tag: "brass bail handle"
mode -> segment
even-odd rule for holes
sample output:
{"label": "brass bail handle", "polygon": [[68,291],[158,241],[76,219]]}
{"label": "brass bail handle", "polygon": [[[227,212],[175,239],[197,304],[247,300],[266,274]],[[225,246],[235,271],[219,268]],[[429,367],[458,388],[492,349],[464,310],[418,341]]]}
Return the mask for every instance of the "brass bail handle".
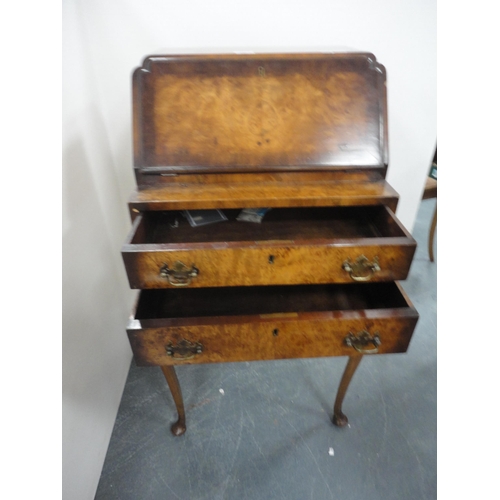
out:
{"label": "brass bail handle", "polygon": [[176,261],[171,270],[168,266],[168,264],[163,264],[160,270],[160,275],[162,278],[166,278],[169,283],[173,286],[181,287],[190,285],[193,279],[199,275],[199,271],[193,263],[190,269],[183,263],[179,261]]}
{"label": "brass bail handle", "polygon": [[[380,336],[379,331],[375,332],[373,336],[366,330],[363,330],[354,335],[351,331],[344,339],[344,344],[348,346],[353,348],[360,353],[365,354],[374,354],[378,352],[378,348],[381,344]],[[371,343],[375,348],[369,349],[365,348]]]}
{"label": "brass bail handle", "polygon": [[192,359],[195,355],[203,353],[203,346],[201,343],[195,342],[194,343],[185,339],[182,339],[175,345],[171,342],[165,347],[167,355],[175,359],[182,360],[182,361]]}
{"label": "brass bail handle", "polygon": [[354,263],[349,259],[343,262],[342,267],[345,271],[349,273],[350,277],[355,281],[362,282],[368,281],[372,279],[373,275],[381,270],[377,256],[374,257],[372,262],[369,261],[368,258],[361,254]]}

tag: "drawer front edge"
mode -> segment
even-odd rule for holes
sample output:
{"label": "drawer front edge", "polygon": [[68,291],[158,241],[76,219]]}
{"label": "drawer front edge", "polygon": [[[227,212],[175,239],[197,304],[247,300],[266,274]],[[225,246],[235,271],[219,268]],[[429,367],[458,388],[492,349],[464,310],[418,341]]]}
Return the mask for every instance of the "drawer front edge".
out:
{"label": "drawer front edge", "polygon": [[[325,317],[329,313],[323,313],[321,318],[313,318],[314,314],[282,314],[253,317],[252,321],[239,318],[232,322],[230,318],[215,318],[203,325],[196,319],[189,325],[142,328],[139,321],[134,320],[133,325],[127,330],[136,363],[140,366],[149,366],[284,359],[363,355],[344,342],[349,333],[357,334],[365,330],[372,336],[378,333],[381,341],[377,354],[406,352],[413,332],[419,316],[413,308],[398,309],[342,313],[330,313],[331,317]],[[201,346],[201,352],[174,352],[183,345]],[[371,345],[367,349],[371,350],[375,347]]]}
{"label": "drawer front edge", "polygon": [[189,249],[166,251],[159,250],[155,251],[141,250],[124,247],[122,254],[131,287],[135,289],[156,288],[166,288],[173,286],[161,274],[161,270],[166,265],[171,269],[177,261],[182,262],[189,270],[193,265],[198,271],[197,276],[190,281],[189,287],[249,286],[277,284],[281,285],[335,283],[349,283],[354,281],[350,274],[342,266],[348,260],[353,262],[363,255],[372,263],[376,257],[381,271],[374,272],[369,281],[375,282],[403,280],[407,277],[416,247],[414,241],[403,238],[395,238],[385,244],[355,244],[275,246],[267,245],[238,248],[223,248]]}

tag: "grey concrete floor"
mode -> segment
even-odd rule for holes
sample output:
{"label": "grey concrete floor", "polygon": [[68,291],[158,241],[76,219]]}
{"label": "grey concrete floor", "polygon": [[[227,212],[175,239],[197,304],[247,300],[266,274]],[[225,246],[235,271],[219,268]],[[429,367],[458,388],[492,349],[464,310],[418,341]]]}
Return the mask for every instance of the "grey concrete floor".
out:
{"label": "grey concrete floor", "polygon": [[337,428],[330,421],[334,398],[347,358],[331,358],[186,366],[177,368],[187,412],[187,433],[180,437],[172,436],[168,427],[175,419],[175,407],[160,369],[131,366],[95,499],[141,500],[152,499],[212,500],[219,499],[263,499],[428,500],[436,497],[436,265],[428,261],[427,234],[436,199],[422,201],[413,235],[419,244],[408,280],[401,283],[421,315],[407,353],[365,357],[353,378],[343,406],[351,427]]}

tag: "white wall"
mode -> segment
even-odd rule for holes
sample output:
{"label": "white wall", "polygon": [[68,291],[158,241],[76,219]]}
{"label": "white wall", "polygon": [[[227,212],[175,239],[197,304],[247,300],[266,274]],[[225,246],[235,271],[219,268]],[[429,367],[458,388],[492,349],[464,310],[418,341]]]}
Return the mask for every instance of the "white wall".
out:
{"label": "white wall", "polygon": [[101,97],[98,92],[93,65],[74,5],[66,4],[63,50],[64,71],[63,114],[63,364],[63,498],[68,500],[91,499],[94,495],[132,355],[124,332],[131,298],[120,260],[120,246],[128,227],[126,208],[126,198],[122,193],[114,165],[115,159],[110,151],[109,136],[114,134],[104,122]]}
{"label": "white wall", "polygon": [[64,81],[63,139],[64,153],[64,222],[63,302],[64,452],[64,497],[72,500],[93,498],[131,356],[124,329],[132,299],[122,267],[119,250],[129,226],[125,203],[133,187],[131,133],[131,72],[148,54],[250,51],[263,52],[296,52],[344,50],[370,51],[388,70],[390,164],[387,179],[401,195],[398,215],[407,228],[412,229],[436,138],[436,0],[335,1],[303,0],[237,2],[233,0],[174,2],[154,0],[84,0],[67,0],[64,5],[63,71]]}

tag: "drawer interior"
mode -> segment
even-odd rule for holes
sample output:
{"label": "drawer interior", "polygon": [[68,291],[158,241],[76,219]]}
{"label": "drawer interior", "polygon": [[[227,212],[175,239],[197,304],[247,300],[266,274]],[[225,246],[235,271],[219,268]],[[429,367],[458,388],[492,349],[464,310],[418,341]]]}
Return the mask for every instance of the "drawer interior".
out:
{"label": "drawer interior", "polygon": [[180,318],[272,314],[281,313],[294,313],[399,308],[406,308],[410,306],[394,281],[389,283],[375,283],[331,285],[269,286],[216,288],[167,289],[142,290],[136,311],[136,319]]}
{"label": "drawer interior", "polygon": [[132,239],[131,244],[202,243],[279,240],[347,239],[359,238],[407,237],[404,230],[396,221],[391,211],[384,206],[366,206],[364,207],[314,207],[274,208],[266,213],[261,223],[247,222],[235,220],[241,209],[222,210],[228,220],[203,226],[191,227],[180,211],[149,211],[144,213]]}

